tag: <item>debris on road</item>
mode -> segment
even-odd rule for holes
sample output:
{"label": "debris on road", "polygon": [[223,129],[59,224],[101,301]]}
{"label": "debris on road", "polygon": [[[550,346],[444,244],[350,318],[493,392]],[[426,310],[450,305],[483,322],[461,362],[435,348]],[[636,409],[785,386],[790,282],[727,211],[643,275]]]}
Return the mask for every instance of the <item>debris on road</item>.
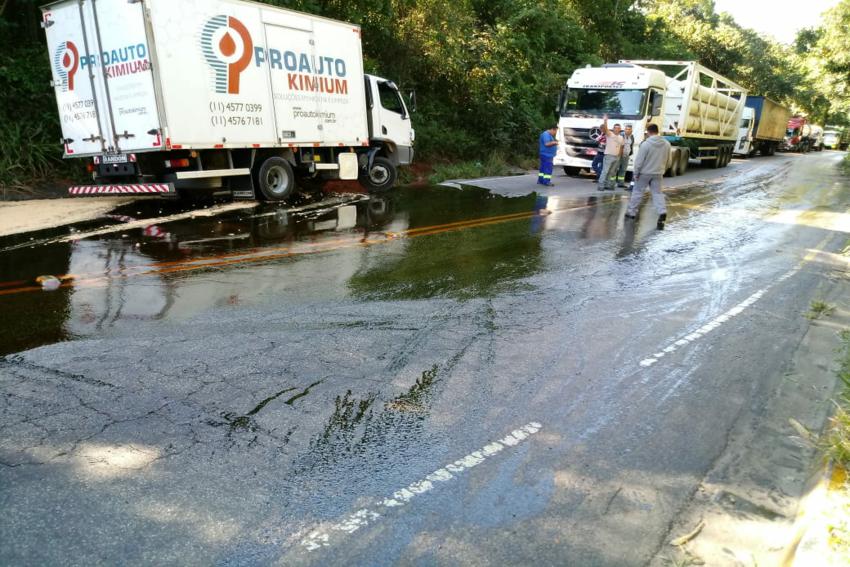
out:
{"label": "debris on road", "polygon": [[700,521],[694,529],[690,532],[672,540],[670,543],[671,546],[681,546],[687,543],[694,538],[701,532],[705,525],[705,521]]}

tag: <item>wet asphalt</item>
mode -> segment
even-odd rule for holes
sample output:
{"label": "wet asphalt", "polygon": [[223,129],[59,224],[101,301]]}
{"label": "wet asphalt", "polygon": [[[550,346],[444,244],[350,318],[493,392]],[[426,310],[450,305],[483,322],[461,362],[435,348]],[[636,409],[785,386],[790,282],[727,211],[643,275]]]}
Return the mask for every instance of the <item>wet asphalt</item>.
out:
{"label": "wet asphalt", "polygon": [[[449,187],[403,188],[383,196],[337,195],[324,202],[259,207],[157,224],[158,219],[200,206],[158,201],[138,202],[94,222],[0,239],[0,371],[3,396],[0,412],[0,560],[3,564],[360,565],[643,565],[659,552],[671,523],[725,447],[733,426],[763,409],[809,322],[802,316],[830,271],[811,251],[839,252],[846,245],[850,186],[837,169],[842,153],[750,159],[723,173],[697,169],[669,193],[669,221],[661,232],[648,202],[636,222],[626,222],[624,193],[597,193],[589,181],[557,179],[560,185],[540,195],[528,178],[456,183]],[[34,282],[41,275],[60,277],[61,288],[45,292]],[[152,224],[123,231],[122,224],[146,219]]]}

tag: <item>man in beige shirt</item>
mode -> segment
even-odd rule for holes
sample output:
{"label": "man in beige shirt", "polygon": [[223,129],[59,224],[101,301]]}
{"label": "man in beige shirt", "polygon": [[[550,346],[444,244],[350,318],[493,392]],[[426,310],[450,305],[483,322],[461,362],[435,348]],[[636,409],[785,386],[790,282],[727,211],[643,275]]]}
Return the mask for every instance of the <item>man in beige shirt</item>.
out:
{"label": "man in beige shirt", "polygon": [[607,140],[601,173],[599,179],[598,191],[611,190],[612,192],[615,188],[613,178],[618,170],[620,161],[623,156],[624,145],[626,141],[620,134],[621,128],[621,124],[615,124],[612,129],[608,129],[608,116],[605,114],[602,130]]}

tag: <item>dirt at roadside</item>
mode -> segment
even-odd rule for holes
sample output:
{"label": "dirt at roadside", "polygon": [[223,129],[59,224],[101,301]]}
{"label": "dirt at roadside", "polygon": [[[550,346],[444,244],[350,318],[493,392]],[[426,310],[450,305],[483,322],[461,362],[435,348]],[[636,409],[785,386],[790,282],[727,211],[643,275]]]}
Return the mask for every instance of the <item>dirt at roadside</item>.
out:
{"label": "dirt at roadside", "polygon": [[0,202],[0,236],[6,236],[61,226],[97,218],[120,206],[133,202],[135,199],[131,197],[107,197],[94,199],[49,199],[8,202]]}

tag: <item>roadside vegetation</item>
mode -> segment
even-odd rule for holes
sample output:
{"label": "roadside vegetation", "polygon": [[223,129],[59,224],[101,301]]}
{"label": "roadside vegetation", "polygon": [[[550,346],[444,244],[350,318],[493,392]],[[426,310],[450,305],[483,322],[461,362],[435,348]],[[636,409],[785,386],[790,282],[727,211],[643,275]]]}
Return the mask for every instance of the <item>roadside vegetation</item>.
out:
{"label": "roadside vegetation", "polygon": [[832,418],[831,426],[821,443],[826,456],[846,468],[850,468],[850,329],[840,332],[841,345],[839,349],[839,365],[838,376],[843,385],[843,389],[836,398],[836,409]]}
{"label": "roadside vegetation", "polygon": [[810,304],[810,308],[808,312],[805,316],[809,319],[812,320],[831,315],[835,310],[835,306],[829,304],[820,300],[813,300]]}
{"label": "roadside vegetation", "polygon": [[[496,158],[515,164],[536,156],[536,134],[556,119],[555,106],[564,81],[576,67],[625,59],[649,58],[682,60],[694,59],[735,80],[755,94],[766,95],[809,114],[816,123],[846,124],[850,107],[850,35],[850,0],[844,0],[825,17],[823,27],[801,31],[794,46],[786,46],[737,24],[729,15],[716,13],[712,0],[375,0],[263,0],[270,4],[361,24],[367,70],[396,80],[404,92],[416,89],[419,111],[415,118],[418,159],[433,165],[433,179],[498,172]],[[0,0],[0,118],[5,126],[0,132],[0,185],[27,185],[52,177],[80,174],[79,164],[62,164],[55,104],[50,86],[51,72],[36,0]]]}

